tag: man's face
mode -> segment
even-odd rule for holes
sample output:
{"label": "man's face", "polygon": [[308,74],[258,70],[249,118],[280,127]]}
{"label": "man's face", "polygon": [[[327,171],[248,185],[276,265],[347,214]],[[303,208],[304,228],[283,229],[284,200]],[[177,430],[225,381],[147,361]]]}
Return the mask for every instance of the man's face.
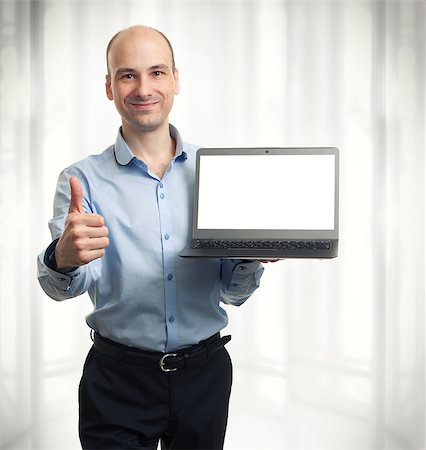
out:
{"label": "man's face", "polygon": [[111,49],[109,57],[110,74],[106,78],[106,90],[108,98],[114,101],[116,107],[122,118],[123,127],[124,131],[153,131],[168,123],[168,116],[173,104],[174,97],[179,91],[178,72],[172,68],[172,56],[167,43],[161,35],[152,30],[136,29],[118,36]]}

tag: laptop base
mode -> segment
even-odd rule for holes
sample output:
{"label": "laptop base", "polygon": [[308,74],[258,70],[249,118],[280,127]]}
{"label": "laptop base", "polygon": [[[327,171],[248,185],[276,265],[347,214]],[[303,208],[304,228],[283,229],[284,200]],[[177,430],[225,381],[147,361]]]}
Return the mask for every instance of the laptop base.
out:
{"label": "laptop base", "polygon": [[262,250],[252,249],[205,249],[186,247],[177,255],[179,256],[189,258],[202,258],[225,259],[239,259],[264,260],[287,259],[293,258],[312,259],[328,259],[337,257],[338,254],[337,241],[332,240],[331,248],[322,250],[296,249],[279,250],[269,249]]}

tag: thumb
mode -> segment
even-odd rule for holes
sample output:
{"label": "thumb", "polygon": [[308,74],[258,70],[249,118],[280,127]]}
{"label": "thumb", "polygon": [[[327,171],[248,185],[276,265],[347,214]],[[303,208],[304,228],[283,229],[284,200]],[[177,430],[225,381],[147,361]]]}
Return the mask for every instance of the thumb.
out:
{"label": "thumb", "polygon": [[69,180],[70,184],[71,192],[71,196],[69,208],[68,213],[78,213],[83,214],[84,212],[82,204],[83,190],[80,182],[77,177],[71,176]]}

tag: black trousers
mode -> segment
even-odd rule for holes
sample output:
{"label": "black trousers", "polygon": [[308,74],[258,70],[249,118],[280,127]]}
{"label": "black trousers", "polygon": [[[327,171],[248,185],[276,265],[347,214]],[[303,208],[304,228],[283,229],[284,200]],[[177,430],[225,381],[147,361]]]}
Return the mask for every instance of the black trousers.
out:
{"label": "black trousers", "polygon": [[99,353],[93,346],[85,362],[79,389],[79,432],[82,449],[156,449],[160,440],[162,450],[175,449],[186,450],[195,449],[204,450],[223,449],[228,413],[228,406],[232,382],[232,364],[228,353],[224,347],[216,352],[201,365],[182,369],[172,372],[163,372],[160,368],[146,367],[119,361]]}

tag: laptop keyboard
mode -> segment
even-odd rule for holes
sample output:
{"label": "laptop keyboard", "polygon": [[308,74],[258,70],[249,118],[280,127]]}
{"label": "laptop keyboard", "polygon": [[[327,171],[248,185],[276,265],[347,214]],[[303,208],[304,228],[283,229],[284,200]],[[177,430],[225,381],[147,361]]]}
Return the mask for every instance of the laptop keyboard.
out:
{"label": "laptop keyboard", "polygon": [[262,240],[260,241],[244,240],[192,240],[192,248],[201,249],[265,249],[288,250],[307,250],[330,249],[332,244],[330,240],[316,240],[312,241],[290,240]]}

